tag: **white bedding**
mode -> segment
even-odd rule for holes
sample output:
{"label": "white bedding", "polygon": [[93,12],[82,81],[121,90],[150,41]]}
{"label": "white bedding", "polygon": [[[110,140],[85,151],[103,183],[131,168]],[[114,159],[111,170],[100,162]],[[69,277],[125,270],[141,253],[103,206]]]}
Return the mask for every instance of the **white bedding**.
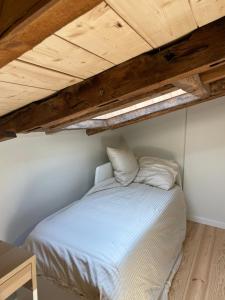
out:
{"label": "white bedding", "polygon": [[85,196],[68,207],[49,217],[40,223],[29,236],[26,242],[26,247],[37,255],[37,261],[38,273],[57,282],[62,285],[74,290],[85,298],[91,300],[97,299],[106,300],[151,300],[158,299],[177,257],[180,252],[185,235],[186,227],[185,207],[182,189],[176,185],[170,192],[142,184],[134,183],[126,187],[122,187],[112,179],[109,179],[94,188]]}

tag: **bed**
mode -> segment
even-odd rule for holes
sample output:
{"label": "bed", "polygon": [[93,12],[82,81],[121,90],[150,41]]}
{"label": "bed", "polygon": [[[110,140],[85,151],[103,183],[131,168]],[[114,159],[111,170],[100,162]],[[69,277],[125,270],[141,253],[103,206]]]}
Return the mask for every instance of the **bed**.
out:
{"label": "bed", "polygon": [[109,163],[96,168],[95,185],[81,200],[75,202],[44,220],[35,228],[26,240],[25,247],[37,255],[37,263],[38,273],[41,277],[40,284],[40,299],[47,299],[47,296],[43,296],[47,291],[58,289],[57,295],[64,292],[59,299],[72,300],[147,300],[166,299],[171,280],[178,267],[181,258],[182,244],[185,237],[186,227],[186,218],[184,197],[181,187],[177,185],[168,191],[135,182],[124,188],[113,179],[111,166]]}

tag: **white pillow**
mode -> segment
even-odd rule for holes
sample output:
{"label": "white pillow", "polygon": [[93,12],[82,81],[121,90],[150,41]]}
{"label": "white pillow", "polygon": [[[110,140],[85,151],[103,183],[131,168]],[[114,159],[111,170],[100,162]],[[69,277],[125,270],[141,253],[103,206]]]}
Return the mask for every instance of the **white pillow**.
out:
{"label": "white pillow", "polygon": [[145,157],[141,157],[139,160],[139,164],[140,168],[138,173],[134,181],[134,182],[147,184],[153,186],[158,187],[162,189],[168,190],[172,188],[174,185],[179,175],[179,167],[177,163],[173,161],[163,159],[154,157],[147,156]]}
{"label": "white pillow", "polygon": [[114,175],[116,180],[121,184],[125,186],[129,184],[133,181],[137,174],[138,170],[139,169],[137,160],[132,152],[128,149],[119,149],[108,147],[107,148],[107,153],[110,161],[111,161],[114,171]]}

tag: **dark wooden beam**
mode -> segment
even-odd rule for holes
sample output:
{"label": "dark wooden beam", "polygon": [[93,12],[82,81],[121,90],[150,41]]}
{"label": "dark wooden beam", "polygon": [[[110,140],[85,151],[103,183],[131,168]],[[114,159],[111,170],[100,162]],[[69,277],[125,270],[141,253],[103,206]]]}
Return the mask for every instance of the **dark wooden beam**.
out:
{"label": "dark wooden beam", "polygon": [[[158,96],[177,89],[173,86],[169,84],[159,88],[155,90],[149,91],[143,90],[137,94],[135,90],[135,92],[131,99],[125,98],[121,101],[117,99],[106,106],[102,105],[96,109],[96,112],[91,111],[87,111],[84,115],[74,119],[73,115],[69,115],[68,118],[64,119],[57,120],[57,122],[47,123],[46,125],[38,126],[39,122],[36,122],[45,116],[47,119],[50,114],[57,114],[60,109],[63,109],[61,101],[56,101],[50,97],[49,100],[45,100],[33,103],[25,107],[7,115],[1,118],[0,119],[0,128],[6,127],[9,128],[17,128],[17,132],[27,132],[36,130],[41,131],[47,131],[48,128],[51,129],[59,127],[60,128],[64,127],[67,125],[93,118],[101,114],[115,110],[115,108],[123,108],[144,100],[143,97],[153,97]],[[29,127],[33,121],[36,125],[36,127]],[[45,107],[45,113],[41,110]],[[66,107],[67,106],[64,102],[63,98],[62,100]],[[37,119],[33,120],[32,116]],[[39,113],[41,114],[39,118]]]}
{"label": "dark wooden beam", "polygon": [[215,97],[220,97],[224,96],[225,92],[225,79],[222,79],[211,83],[210,86],[210,91],[212,99],[215,99]]}
{"label": "dark wooden beam", "polygon": [[107,111],[108,108],[113,105],[115,110],[126,99],[146,89],[149,91],[159,88],[164,85],[173,83],[183,78],[202,72],[206,71],[218,64],[223,63],[225,59],[225,17],[198,29],[183,40],[177,42],[173,45],[168,46],[161,50],[153,51],[143,54],[73,86],[65,89],[54,96],[51,96],[44,101],[33,103],[22,109],[6,116],[0,119],[0,128],[17,132],[25,132],[40,127],[46,127],[55,126],[59,123],[65,122],[73,120],[77,122],[87,117],[95,116],[100,112]]}
{"label": "dark wooden beam", "polygon": [[8,31],[14,27],[15,25],[20,23],[22,19],[31,15],[37,11],[49,2],[49,0],[21,0],[17,1],[13,0],[0,0],[0,34],[1,36]]}
{"label": "dark wooden beam", "polygon": [[46,38],[76,18],[87,12],[98,4],[102,2],[101,0],[21,0],[17,1],[13,0],[2,0],[0,3],[0,68],[18,57],[38,44]]}
{"label": "dark wooden beam", "polygon": [[115,129],[129,125],[138,122],[149,119],[155,117],[156,117],[171,111],[181,105],[197,100],[197,97],[191,94],[185,94],[157,103],[148,106],[116,116],[108,120],[108,127],[96,128],[90,128],[86,131],[88,135],[92,135],[103,131],[111,129]]}
{"label": "dark wooden beam", "polygon": [[106,130],[115,129],[129,125],[156,117],[188,107],[202,103],[208,101],[216,99],[225,95],[225,79],[224,79],[211,83],[209,87],[210,89],[210,95],[203,98],[198,98],[191,94],[186,94],[167,100],[166,101],[149,106],[145,112],[143,109],[128,113],[124,115],[118,116],[109,120],[108,119],[109,124],[108,128],[104,128],[90,129],[86,130],[87,134],[91,135],[102,132]]}
{"label": "dark wooden beam", "polygon": [[213,68],[206,72],[202,73],[200,77],[202,82],[204,82],[206,84],[219,80],[225,78],[225,64],[215,68]]}
{"label": "dark wooden beam", "polygon": [[15,138],[17,137],[15,133],[14,132],[6,131],[1,131],[0,129],[0,142]]}
{"label": "dark wooden beam", "polygon": [[196,74],[189,77],[178,80],[175,84],[175,86],[181,89],[198,97],[199,98],[204,98],[210,95],[209,87],[202,82],[198,74]]}
{"label": "dark wooden beam", "polygon": [[[134,105],[143,101],[151,99],[168,93],[177,90],[177,88],[170,84],[163,86],[155,90],[148,91],[147,89],[138,92],[131,96],[133,97],[126,97],[118,99],[116,100],[118,101],[113,102],[109,105],[107,105],[107,109],[104,105],[102,107],[98,108],[98,110],[94,115],[93,112],[88,113],[82,118],[80,118],[81,122],[101,115],[115,111],[116,106],[116,110],[121,109]],[[73,118],[69,119],[65,120],[67,121],[58,122],[51,127],[48,127],[48,129],[58,129],[62,128],[66,126],[72,125],[75,123]]]}

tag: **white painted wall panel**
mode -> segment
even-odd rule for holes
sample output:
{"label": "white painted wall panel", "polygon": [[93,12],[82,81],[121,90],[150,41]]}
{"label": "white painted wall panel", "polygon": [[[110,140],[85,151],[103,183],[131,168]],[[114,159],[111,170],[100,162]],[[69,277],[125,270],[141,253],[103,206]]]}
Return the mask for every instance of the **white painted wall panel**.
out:
{"label": "white painted wall panel", "polygon": [[37,134],[24,136],[0,144],[0,240],[6,240],[10,242],[21,242],[34,225],[45,217],[61,208],[78,199],[92,186],[94,179],[94,174],[96,166],[106,161],[105,145],[113,145],[119,143],[120,139],[110,133],[88,137],[84,131],[75,131],[77,132],[63,133],[47,136],[41,134]]}
{"label": "white painted wall panel", "polygon": [[197,218],[198,221],[209,222],[224,226],[225,224],[225,97],[193,107],[188,109],[186,145],[184,184],[184,189],[189,208],[189,215],[193,218]]}
{"label": "white painted wall panel", "polygon": [[179,162],[180,166],[183,167],[184,138],[185,126],[185,111],[183,110],[152,119],[125,127],[121,128],[119,132],[123,135],[127,142],[127,143],[134,151],[138,156],[145,155],[149,155],[158,156],[169,159],[173,159]]}
{"label": "white painted wall panel", "polygon": [[167,115],[119,129],[119,131],[126,139],[128,143],[138,155],[154,155],[177,160],[183,168],[183,161],[185,161],[184,170],[184,187],[188,208],[188,217],[194,220],[225,228],[225,97],[198,105],[187,109],[187,122],[185,122],[185,110],[178,111]]}

